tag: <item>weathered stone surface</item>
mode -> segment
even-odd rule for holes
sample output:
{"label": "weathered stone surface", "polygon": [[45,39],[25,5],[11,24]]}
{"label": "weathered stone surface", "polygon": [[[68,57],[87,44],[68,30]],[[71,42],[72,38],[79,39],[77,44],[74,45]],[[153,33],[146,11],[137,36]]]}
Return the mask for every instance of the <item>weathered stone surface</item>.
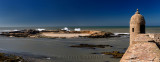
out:
{"label": "weathered stone surface", "polygon": [[150,37],[149,34],[139,34],[135,37],[134,42],[141,41],[141,42],[144,41],[148,42],[149,41],[153,41],[153,38]]}
{"label": "weathered stone surface", "polygon": [[156,43],[160,45],[160,33],[155,33],[157,34],[149,34],[149,37],[153,39]]}
{"label": "weathered stone surface", "polygon": [[136,12],[131,18],[130,21],[130,45],[131,45],[138,33],[139,34],[144,34],[145,32],[145,20],[143,16],[139,13],[138,8]]}
{"label": "weathered stone surface", "polygon": [[157,45],[155,44],[157,43],[149,42],[137,42],[137,43],[130,45],[125,53],[122,58],[120,62],[160,62],[160,51]]}

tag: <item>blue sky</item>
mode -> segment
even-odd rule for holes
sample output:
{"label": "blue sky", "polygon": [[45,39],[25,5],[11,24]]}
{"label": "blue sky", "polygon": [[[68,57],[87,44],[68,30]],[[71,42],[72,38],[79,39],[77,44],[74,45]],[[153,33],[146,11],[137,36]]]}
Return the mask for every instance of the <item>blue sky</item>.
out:
{"label": "blue sky", "polygon": [[140,13],[144,16],[146,21],[146,25],[151,26],[160,26],[160,0],[0,0],[0,26],[44,26],[128,26],[129,24],[130,17],[135,13],[137,8],[138,8]]}

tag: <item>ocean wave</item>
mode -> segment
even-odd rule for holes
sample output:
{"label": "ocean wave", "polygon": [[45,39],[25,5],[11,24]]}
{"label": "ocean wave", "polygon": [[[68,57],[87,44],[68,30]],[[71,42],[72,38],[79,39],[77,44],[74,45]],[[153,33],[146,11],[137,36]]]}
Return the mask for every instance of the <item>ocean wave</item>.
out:
{"label": "ocean wave", "polygon": [[12,30],[0,30],[1,32],[5,32],[14,31],[20,31],[16,29]]}
{"label": "ocean wave", "polygon": [[114,35],[129,35],[129,33],[114,33]]}

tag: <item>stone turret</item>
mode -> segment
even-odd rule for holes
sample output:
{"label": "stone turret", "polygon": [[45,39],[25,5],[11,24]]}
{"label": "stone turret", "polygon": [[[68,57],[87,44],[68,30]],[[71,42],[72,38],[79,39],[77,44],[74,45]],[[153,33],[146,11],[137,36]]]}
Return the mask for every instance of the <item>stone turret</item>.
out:
{"label": "stone turret", "polygon": [[143,16],[139,14],[141,13],[138,12],[138,8],[137,11],[131,18],[130,23],[130,44],[128,48],[123,56],[120,61],[121,62],[160,62],[160,33],[152,34],[151,33],[145,34],[145,21]]}
{"label": "stone turret", "polygon": [[131,18],[130,21],[130,45],[133,43],[135,38],[137,34],[144,34],[145,32],[145,20],[143,16],[139,13],[138,8],[137,11]]}

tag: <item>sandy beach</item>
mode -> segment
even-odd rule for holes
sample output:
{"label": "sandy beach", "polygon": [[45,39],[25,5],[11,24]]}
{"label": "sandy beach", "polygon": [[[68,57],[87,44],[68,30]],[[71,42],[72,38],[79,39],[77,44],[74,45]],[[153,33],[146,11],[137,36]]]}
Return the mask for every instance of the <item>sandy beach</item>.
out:
{"label": "sandy beach", "polygon": [[89,36],[91,34],[85,34],[87,33],[82,34],[74,33],[67,33],[69,34],[65,33],[61,34],[63,33],[43,33],[40,35],[48,37],[56,37],[63,38],[61,37],[70,38],[82,36]]}

